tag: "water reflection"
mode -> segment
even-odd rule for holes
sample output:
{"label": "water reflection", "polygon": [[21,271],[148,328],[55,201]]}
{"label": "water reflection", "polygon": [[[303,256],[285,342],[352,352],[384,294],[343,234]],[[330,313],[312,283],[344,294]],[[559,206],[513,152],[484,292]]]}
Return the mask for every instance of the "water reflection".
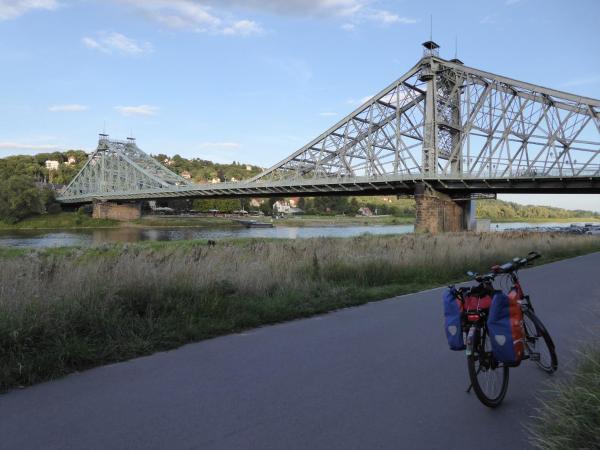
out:
{"label": "water reflection", "polygon": [[78,230],[63,232],[36,231],[22,230],[6,232],[0,232],[0,246],[12,246],[34,248],[42,248],[64,246],[82,246],[116,242],[164,241],[235,238],[267,238],[296,239],[318,237],[349,237],[364,234],[396,234],[409,233],[413,231],[413,225],[399,225],[395,226],[361,226],[339,227],[295,227],[279,226],[272,228],[171,228],[133,228]]}

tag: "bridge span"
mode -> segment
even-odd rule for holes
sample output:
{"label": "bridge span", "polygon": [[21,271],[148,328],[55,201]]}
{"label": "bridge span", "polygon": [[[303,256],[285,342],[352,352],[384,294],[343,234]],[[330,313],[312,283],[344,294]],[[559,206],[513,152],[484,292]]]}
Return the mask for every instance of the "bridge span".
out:
{"label": "bridge span", "polygon": [[439,57],[439,46],[433,41],[424,42],[424,55],[409,71],[296,152],[250,180],[236,183],[196,184],[182,178],[142,151],[132,138],[119,142],[101,134],[98,146],[79,173],[58,198],[63,204],[77,204],[96,202],[126,202],[165,198],[191,198],[406,194],[415,196],[417,203],[417,230],[434,231],[467,229],[473,209],[471,199],[481,195],[501,193],[600,193],[600,100],[580,96],[519,81],[466,66],[458,59],[447,60]]}

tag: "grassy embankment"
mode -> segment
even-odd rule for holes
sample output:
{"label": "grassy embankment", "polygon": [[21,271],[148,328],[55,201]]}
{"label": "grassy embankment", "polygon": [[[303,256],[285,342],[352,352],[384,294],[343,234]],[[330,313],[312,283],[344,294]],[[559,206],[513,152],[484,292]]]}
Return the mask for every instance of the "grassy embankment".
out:
{"label": "grassy embankment", "polygon": [[122,222],[114,220],[104,219],[95,219],[87,215],[84,215],[73,212],[63,212],[61,213],[52,215],[48,214],[27,218],[14,224],[10,224],[0,221],[0,230],[32,230],[57,229],[113,228],[126,227],[147,227],[158,228],[163,227],[167,228],[174,227],[202,227],[225,226],[234,225],[230,219],[221,217],[192,217],[170,216],[144,216],[140,219],[129,222]]}
{"label": "grassy embankment", "polygon": [[13,224],[6,223],[0,220],[0,230],[11,230],[50,229],[88,228],[115,228],[119,226],[119,222],[114,220],[100,219],[95,219],[89,216],[78,214],[74,212],[63,212],[58,214],[47,214],[30,217]]}
{"label": "grassy embankment", "polygon": [[[129,222],[101,219],[94,219],[86,215],[68,212],[64,212],[56,215],[42,215],[25,219],[15,224],[10,224],[0,221],[0,230],[30,230],[63,229],[107,228],[132,227],[165,228],[190,227],[223,227],[236,226],[229,217],[215,217],[205,216],[199,217],[167,216],[144,216],[140,219]],[[414,224],[414,217],[376,216],[369,217],[334,215],[304,215],[275,220],[274,224],[282,226],[352,226],[375,225],[393,225]],[[574,222],[580,223],[599,222],[599,218],[582,218],[578,217],[569,219],[565,218],[552,218],[522,219],[516,218],[494,219],[493,222],[528,222],[541,224],[551,222],[563,223]],[[263,217],[257,218],[251,217],[260,221],[270,221],[271,217]]]}
{"label": "grassy embankment", "polygon": [[21,385],[27,385],[98,365],[174,348],[185,343],[260,325],[298,318],[462,280],[466,269],[483,270],[492,264],[535,249],[546,255],[544,261],[600,250],[600,237],[512,233],[478,235],[474,234],[367,236],[347,239],[269,240],[242,240],[222,241],[214,248],[200,241],[103,246],[84,249],[64,248],[39,251],[7,249],[0,252],[0,391]]}
{"label": "grassy embankment", "polygon": [[539,449],[548,450],[594,449],[600,448],[600,340],[594,344],[586,347],[581,351],[579,363],[574,373],[570,374],[569,379],[553,383],[550,389],[551,399],[543,403],[532,431],[532,444]]}

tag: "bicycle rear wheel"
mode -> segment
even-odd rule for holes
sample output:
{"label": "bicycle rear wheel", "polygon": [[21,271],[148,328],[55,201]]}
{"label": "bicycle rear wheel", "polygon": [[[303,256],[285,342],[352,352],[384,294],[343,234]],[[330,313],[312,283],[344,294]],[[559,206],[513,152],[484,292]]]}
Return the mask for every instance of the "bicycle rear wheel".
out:
{"label": "bicycle rear wheel", "polygon": [[535,361],[540,368],[548,373],[552,373],[557,370],[558,362],[554,344],[549,334],[540,319],[530,310],[526,308],[523,319],[527,342],[527,348],[530,355],[536,355]]}
{"label": "bicycle rear wheel", "polygon": [[509,368],[502,363],[496,361],[492,354],[491,346],[487,338],[487,334],[484,329],[481,337],[477,337],[474,351],[467,359],[469,375],[472,386],[479,400],[486,406],[493,408],[499,406],[503,400],[507,392],[509,377]]}

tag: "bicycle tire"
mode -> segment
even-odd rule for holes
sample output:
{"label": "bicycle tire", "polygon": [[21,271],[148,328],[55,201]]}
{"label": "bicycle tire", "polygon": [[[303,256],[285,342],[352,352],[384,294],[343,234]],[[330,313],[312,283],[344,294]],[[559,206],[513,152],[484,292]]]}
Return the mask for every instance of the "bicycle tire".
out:
{"label": "bicycle tire", "polygon": [[541,369],[550,374],[556,371],[558,366],[558,362],[554,344],[546,328],[540,319],[535,314],[533,311],[528,309],[524,311],[524,316],[531,320],[535,328],[536,336],[529,336],[529,331],[526,325],[525,330],[528,335],[527,338],[534,338],[537,345],[540,341],[540,338],[543,338],[543,341],[550,357],[548,363],[543,362],[541,357],[535,362]]}
{"label": "bicycle tire", "polygon": [[[500,392],[495,396],[488,395],[480,383],[478,375],[482,371],[481,366],[481,355],[484,355],[485,361],[493,365],[498,364],[493,358],[491,354],[491,350],[486,352],[485,348],[481,348],[481,339],[477,338],[477,343],[476,347],[478,351],[468,356],[467,360],[470,382],[480,402],[486,406],[492,408],[499,406],[502,402],[507,392],[509,379],[509,367],[503,365],[499,365],[491,368],[492,372],[500,371],[501,383]],[[484,347],[485,345],[485,330],[484,332]],[[485,372],[491,370],[486,368]]]}

